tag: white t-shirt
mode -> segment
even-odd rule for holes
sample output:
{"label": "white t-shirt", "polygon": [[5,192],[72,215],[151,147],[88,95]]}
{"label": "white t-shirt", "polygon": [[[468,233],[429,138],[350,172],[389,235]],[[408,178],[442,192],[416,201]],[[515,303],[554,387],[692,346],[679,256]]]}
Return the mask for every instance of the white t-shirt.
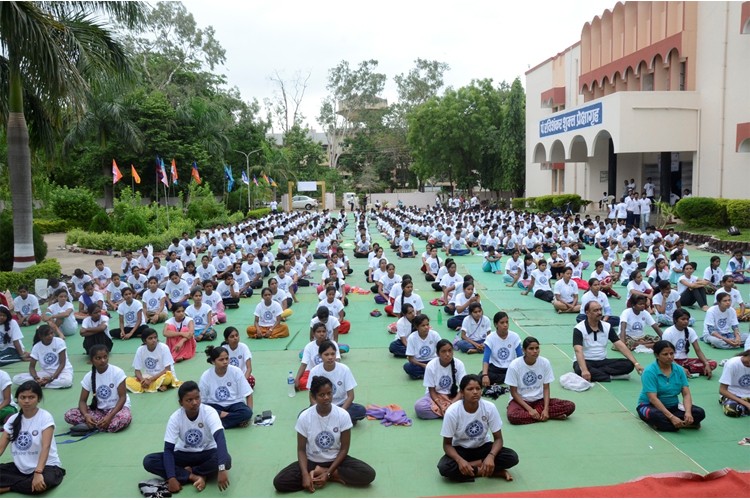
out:
{"label": "white t-shirt", "polygon": [[[685,331],[679,331],[675,326],[671,326],[663,332],[662,339],[671,342],[675,347],[675,354],[674,359],[688,359],[688,355],[687,348],[698,340],[697,334],[693,328],[687,326]],[[685,334],[687,331],[687,339]]]}
{"label": "white t-shirt", "polygon": [[[339,328],[340,324],[339,320],[334,315],[329,315],[328,320],[324,323],[326,327],[326,340],[334,340],[333,335],[334,329]],[[310,323],[310,328],[313,328],[316,323],[321,323],[320,319],[316,316],[312,316]]]}
{"label": "white t-shirt", "polygon": [[[39,408],[33,418],[22,417],[21,429],[16,440],[10,443],[13,462],[22,474],[32,474],[38,465],[39,456],[42,451],[42,445],[43,431],[50,427],[54,429],[55,423],[51,414],[46,410]],[[48,456],[44,466],[62,466],[59,458],[54,437],[51,441]],[[14,422],[20,415],[16,413],[9,417],[3,428],[8,435],[12,435]]]}
{"label": "white t-shirt", "polygon": [[[97,370],[95,384],[96,384],[97,408],[101,410],[110,410],[115,407],[119,398],[118,393],[118,386],[126,380],[126,373],[121,369],[111,364],[110,363],[104,373],[99,373]],[[82,387],[91,393],[92,389],[91,379],[93,373],[89,370],[84,376],[81,382]],[[126,391],[126,401],[124,407],[130,407],[130,399]]]}
{"label": "white t-shirt", "polygon": [[455,373],[455,377],[452,372],[451,363],[444,367],[440,362],[440,358],[435,357],[426,365],[423,384],[426,389],[426,394],[431,386],[439,394],[449,395],[451,391],[451,387],[455,384],[457,389],[460,382],[466,374],[464,363],[459,359],[454,357]]}
{"label": "white t-shirt", "polygon": [[741,398],[746,398],[750,397],[750,369],[743,364],[740,356],[736,356],[729,359],[724,366],[722,374],[719,381],[720,384],[726,384],[731,393]]}
{"label": "white t-shirt", "polygon": [[[308,371],[314,367],[322,363],[322,359],[319,353],[319,347],[315,340],[313,340],[307,344],[303,350],[301,364],[305,364]],[[340,354],[338,346],[334,340],[330,340],[334,345],[336,349],[336,354],[335,359],[340,361]]]}
{"label": "white t-shirt", "polygon": [[306,455],[308,459],[317,463],[331,462],[336,458],[341,446],[341,433],[352,428],[351,419],[347,411],[333,404],[329,414],[324,417],[318,414],[316,407],[314,404],[302,412],[298,417],[295,429],[299,434],[306,438]]}
{"label": "white t-shirt", "polygon": [[463,320],[461,328],[456,337],[459,341],[461,338],[461,332],[465,333],[467,337],[476,342],[484,341],[491,332],[491,323],[489,319],[486,315],[483,315],[477,323],[472,315],[468,314]]}
{"label": "white t-shirt", "polygon": [[62,328],[68,331],[74,331],[77,327],[77,323],[74,314],[74,309],[72,303],[67,302],[61,307],[58,302],[54,302],[49,306],[47,311],[51,315],[56,315],[61,313],[66,310],[70,311],[69,313],[63,320]]}
{"label": "white t-shirt", "polygon": [[280,305],[276,302],[272,300],[270,306],[266,306],[264,301],[259,302],[255,309],[255,316],[259,318],[259,326],[264,327],[271,327],[275,325],[277,317],[281,315],[283,311]]}
{"label": "white t-shirt", "polygon": [[709,308],[704,319],[704,336],[714,332],[718,332],[723,336],[732,337],[734,328],[739,326],[736,311],[730,307],[722,313],[718,305],[716,305]]}
{"label": "white t-shirt", "polygon": [[413,330],[411,321],[407,317],[403,316],[396,322],[396,333],[397,337],[401,338],[403,337],[407,338],[411,334]]}
{"label": "white t-shirt", "polygon": [[199,382],[200,391],[203,401],[208,404],[216,404],[227,407],[240,402],[245,402],[245,398],[254,392],[245,377],[242,369],[229,365],[226,374],[222,377],[216,374],[214,367],[210,368],[203,373]]}
{"label": "white t-shirt", "polygon": [[480,399],[477,411],[473,413],[467,412],[464,408],[463,400],[457,401],[450,405],[446,411],[444,417],[441,432],[442,437],[452,438],[452,445],[467,448],[478,448],[484,444],[492,441],[491,434],[502,429],[502,421],[496,407],[493,403]]}
{"label": "white t-shirt", "polygon": [[335,297],[332,303],[329,303],[326,296],[324,299],[319,302],[317,307],[325,306],[329,311],[330,315],[338,318],[341,311],[344,310],[344,305],[342,301]]}
{"label": "white t-shirt", "polygon": [[[403,297],[403,304],[410,304],[414,307],[415,311],[420,311],[424,309],[424,305],[422,300],[420,296],[414,292],[408,297]],[[394,314],[400,314],[402,310],[401,299],[401,295],[394,300],[393,310]]]}
{"label": "white t-shirt", "polygon": [[213,434],[224,428],[217,410],[205,404],[200,404],[197,417],[193,420],[188,419],[184,408],[179,408],[170,417],[166,429],[164,441],[175,445],[175,451],[195,453],[213,449],[217,447]]}
{"label": "white t-shirt", "polygon": [[144,376],[153,376],[164,370],[167,366],[171,366],[174,375],[174,361],[170,350],[168,346],[162,342],[158,342],[155,347],[154,351],[149,351],[147,345],[141,345],[136,351],[132,365],[135,370],[139,370]]}
{"label": "white t-shirt", "polygon": [[3,342],[3,337],[6,332],[6,327],[2,324],[0,324],[0,349],[14,348],[14,342],[18,339],[23,349],[23,334],[17,322],[11,319],[9,331],[7,332],[10,337],[10,342],[7,343]]}
{"label": "white t-shirt", "polygon": [[331,380],[333,396],[332,403],[337,406],[341,406],[346,400],[348,391],[355,388],[357,384],[350,369],[342,363],[336,362],[334,370],[330,371],[326,371],[323,363],[318,364],[310,370],[307,385],[308,390],[311,385],[314,376],[324,376]]}
{"label": "white t-shirt", "polygon": [[515,332],[509,331],[505,339],[500,338],[496,332],[488,335],[485,342],[485,349],[489,348],[491,352],[489,363],[494,366],[501,368],[507,368],[513,360],[522,355],[520,336]]}
{"label": "white t-shirt", "polygon": [[96,328],[102,325],[106,325],[103,332],[107,337],[111,339],[108,323],[109,323],[109,319],[106,315],[101,315],[99,320],[95,321],[89,316],[85,317],[82,322],[82,328],[91,329]]}
{"label": "white t-shirt", "polygon": [[128,287],[128,284],[121,281],[119,286],[117,286],[112,282],[108,284],[106,290],[110,295],[110,300],[113,302],[118,302],[122,300],[122,289]]}
{"label": "white t-shirt", "polygon": [[626,336],[636,339],[643,337],[645,334],[644,330],[646,326],[652,326],[655,322],[652,316],[646,311],[642,311],[636,315],[632,308],[628,308],[620,316],[621,323],[627,323]]}
{"label": "white t-shirt", "polygon": [[658,305],[659,306],[665,305],[665,310],[664,315],[671,319],[675,310],[676,306],[676,302],[680,300],[680,294],[674,290],[670,290],[669,296],[665,299],[661,292],[654,293],[652,300],[654,306]]}
{"label": "white t-shirt", "polygon": [[142,296],[142,300],[147,312],[155,312],[158,310],[161,299],[166,297],[165,292],[159,288],[157,288],[156,292],[153,292],[149,289],[145,291]]}
{"label": "white t-shirt", "polygon": [[560,279],[555,283],[554,290],[555,295],[560,295],[560,299],[565,303],[572,304],[574,300],[578,293],[578,288],[576,283],[572,279],[566,284],[564,280]]}
{"label": "white t-shirt", "polygon": [[141,302],[134,299],[129,306],[125,301],[119,304],[117,311],[120,316],[124,318],[124,326],[127,328],[131,328],[135,326],[137,319],[138,312],[143,310],[143,306]]}
{"label": "white t-shirt", "polygon": [[426,363],[437,356],[436,349],[436,344],[441,338],[440,334],[433,330],[430,330],[425,339],[422,339],[417,331],[412,332],[407,339],[407,344],[406,353],[407,357],[412,355],[418,362]]}
{"label": "white t-shirt", "polygon": [[585,309],[586,305],[589,302],[594,301],[598,302],[602,307],[603,314],[606,315],[611,314],[611,310],[610,303],[605,293],[600,292],[595,296],[590,290],[583,294],[580,304],[582,313]]}
{"label": "white t-shirt", "polygon": [[215,278],[217,274],[216,268],[210,263],[205,267],[203,265],[196,267],[196,271],[198,275],[202,281],[211,280]]}
{"label": "white t-shirt", "polygon": [[137,279],[134,275],[129,276],[127,280],[128,285],[137,293],[144,289],[146,285],[148,277],[141,273]]}
{"label": "white t-shirt", "polygon": [[183,280],[181,280],[176,284],[171,280],[166,283],[165,292],[168,297],[169,297],[170,301],[176,301],[184,297],[189,297],[190,291],[189,285]]}
{"label": "white t-shirt", "polygon": [[[59,356],[61,352],[66,351],[67,347],[64,340],[56,336],[52,338],[52,342],[47,346],[40,341],[33,345],[30,356],[38,362],[37,369],[37,373],[41,372],[45,376],[54,374],[59,365]],[[70,362],[69,356],[66,355],[65,363],[62,373],[69,374],[72,380],[73,368]]]}
{"label": "white t-shirt", "polygon": [[539,356],[533,365],[528,365],[523,357],[516,358],[510,364],[507,371],[505,382],[507,385],[516,387],[523,400],[527,402],[534,402],[543,398],[543,386],[554,381],[554,374],[550,363],[546,358]]}
{"label": "white t-shirt", "polygon": [[218,311],[218,304],[222,303],[221,296],[217,292],[213,291],[210,295],[204,292],[203,297],[203,303],[209,305],[214,313]]}
{"label": "white t-shirt", "polygon": [[247,361],[252,359],[252,355],[250,350],[246,344],[239,342],[236,349],[232,350],[228,344],[221,345],[227,350],[229,357],[229,364],[238,368],[244,373]]}
{"label": "white t-shirt", "polygon": [[40,312],[40,308],[38,300],[35,295],[34,297],[30,292],[24,300],[20,295],[16,297],[13,301],[14,308],[16,311],[20,311],[21,314],[25,316],[29,316],[33,311]]}
{"label": "white t-shirt", "polygon": [[[723,287],[716,291],[718,295],[718,293],[729,293],[730,296],[732,301],[731,307],[735,308],[739,308],[742,303],[744,302],[742,298],[741,294],[739,290],[733,287],[730,292],[727,292]],[[718,304],[717,303],[715,296],[714,297],[714,305]]]}
{"label": "white t-shirt", "polygon": [[210,306],[206,303],[202,303],[200,308],[196,309],[194,304],[192,304],[186,308],[185,315],[193,319],[195,324],[195,329],[201,330],[206,328],[212,325],[208,325],[208,314],[213,311]]}
{"label": "white t-shirt", "polygon": [[536,269],[531,272],[531,275],[534,279],[533,294],[540,290],[545,291],[551,291],[550,282],[551,276],[551,272],[547,268],[543,273],[540,269]]}

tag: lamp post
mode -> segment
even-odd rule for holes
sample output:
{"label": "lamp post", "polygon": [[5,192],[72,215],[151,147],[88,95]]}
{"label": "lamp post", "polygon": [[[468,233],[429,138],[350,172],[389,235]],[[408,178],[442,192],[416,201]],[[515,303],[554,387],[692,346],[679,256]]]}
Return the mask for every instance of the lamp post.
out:
{"label": "lamp post", "polygon": [[246,153],[242,151],[236,150],[234,151],[243,154],[246,158],[246,174],[248,182],[248,210],[252,209],[251,208],[250,205],[250,201],[249,168],[249,156],[254,153],[258,152],[262,150],[262,148],[260,148],[247,153]]}

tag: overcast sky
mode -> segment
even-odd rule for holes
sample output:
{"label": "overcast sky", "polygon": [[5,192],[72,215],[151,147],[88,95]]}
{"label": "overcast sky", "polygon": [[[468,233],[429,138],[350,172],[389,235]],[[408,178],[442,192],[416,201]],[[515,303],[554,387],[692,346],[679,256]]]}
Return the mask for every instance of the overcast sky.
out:
{"label": "overcast sky", "polygon": [[214,26],[219,41],[226,50],[226,65],[217,70],[226,74],[230,85],[238,87],[245,101],[255,98],[262,104],[264,97],[272,97],[275,87],[268,77],[277,71],[288,80],[298,71],[311,73],[303,104],[306,122],[316,129],[321,99],[326,95],[327,72],[342,60],[347,60],[353,68],[365,59],[379,60],[379,70],[389,78],[383,96],[393,103],[397,97],[393,76],[410,71],[416,58],[447,62],[451,68],[445,75],[446,84],[456,88],[469,84],[472,79],[491,78],[497,82],[504,80],[511,82],[519,76],[525,87],[524,72],[577,42],[583,25],[615,5],[615,0],[523,0],[518,2],[478,1],[464,3],[435,0],[430,2],[410,0],[366,2],[332,0],[308,1],[269,1],[187,0],[183,3],[194,16],[199,27]]}

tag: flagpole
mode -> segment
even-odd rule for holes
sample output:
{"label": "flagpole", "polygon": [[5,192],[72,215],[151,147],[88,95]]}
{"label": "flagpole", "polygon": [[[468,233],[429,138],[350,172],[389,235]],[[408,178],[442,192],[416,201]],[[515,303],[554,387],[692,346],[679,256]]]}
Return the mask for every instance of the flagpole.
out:
{"label": "flagpole", "polygon": [[160,227],[159,220],[159,211],[158,209],[160,204],[159,201],[159,166],[157,165],[155,174],[155,190],[157,207],[156,208],[157,222],[156,220],[157,226],[158,229]]}
{"label": "flagpole", "polygon": [[164,186],[165,194],[165,204],[167,219],[167,228],[168,230],[170,226],[169,205],[169,199],[168,195],[167,186]]}

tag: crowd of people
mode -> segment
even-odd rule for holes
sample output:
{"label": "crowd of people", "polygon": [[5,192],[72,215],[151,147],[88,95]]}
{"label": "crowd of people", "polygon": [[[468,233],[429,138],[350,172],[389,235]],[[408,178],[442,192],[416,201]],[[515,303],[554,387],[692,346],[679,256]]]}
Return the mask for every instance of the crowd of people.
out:
{"label": "crowd of people", "polygon": [[[660,432],[699,427],[706,412],[692,401],[688,381],[689,376],[711,376],[718,364],[705,356],[700,345],[742,352],[726,361],[718,385],[725,415],[736,417],[750,414],[750,342],[738,325],[750,317],[736,283],[743,283],[750,267],[741,251],[735,252],[723,270],[719,255],[712,258],[701,279],[684,243],[672,231],[663,237],[639,219],[546,215],[483,207],[471,200],[425,210],[403,206],[345,213],[273,213],[262,219],[175,238],[162,258],[146,248],[126,253],[116,273],[97,259],[91,272],[75,269],[69,283],[50,279],[46,304],[21,286],[11,304],[0,305],[0,365],[28,362],[28,370],[11,378],[0,369],[0,415],[5,421],[0,453],[10,444],[14,462],[3,466],[0,490],[35,494],[60,484],[64,475],[52,437],[54,418],[38,406],[43,390],[72,387],[73,371],[68,353],[78,334],[92,367],[83,378],[78,404],[63,416],[77,433],[120,432],[132,422],[129,393],[155,393],[177,388],[179,407],[169,419],[163,451],[145,456],[144,469],[164,479],[172,494],[191,483],[200,492],[216,476],[220,490],[228,488],[231,463],[224,429],[248,427],[253,417],[254,376],[250,344],[289,336],[288,322],[302,293],[318,295],[309,326],[309,343],[300,351],[301,364],[294,378],[295,391],[309,390],[310,407],[297,417],[297,459],[277,474],[272,484],[280,492],[316,489],[330,481],[364,487],[375,479],[374,467],[348,455],[353,427],[366,416],[365,406],[355,402],[356,381],[352,369],[340,361],[350,347],[338,341],[353,326],[345,315],[351,293],[368,293],[393,321],[386,328],[394,337],[387,350],[401,359],[407,379],[420,380],[426,390],[413,406],[418,419],[442,419],[443,456],[438,463],[439,474],[453,481],[471,481],[480,476],[513,479],[509,469],[519,462],[518,454],[503,444],[501,417],[496,405],[481,397],[507,389],[511,395],[505,418],[513,426],[568,418],[576,411],[574,402],[551,397],[550,385],[555,379],[550,361],[541,355],[540,340],[511,331],[509,314],[484,305],[475,280],[494,280],[544,303],[557,314],[576,314],[571,320],[573,372],[589,383],[628,378],[634,370],[642,376],[642,391],[636,406],[637,415]],[[134,337],[140,342],[129,374],[108,362],[111,351]],[[175,365],[194,362],[200,342],[209,365],[198,382],[178,380]],[[458,274],[458,262],[481,252],[483,277]],[[351,258],[367,264],[363,274],[371,290],[355,287]],[[227,309],[242,309],[250,319],[238,328],[228,324]],[[689,307],[705,310],[702,335],[696,334]],[[452,338],[445,339],[430,320],[445,314]],[[653,352],[656,360],[645,368],[639,364],[632,352]],[[348,257],[342,244],[348,223],[353,225],[352,252]],[[38,325],[28,353],[21,327]],[[473,367],[454,356],[456,350],[480,358]],[[434,299],[424,301],[414,288],[421,280]],[[618,316],[609,301],[622,299],[627,308]],[[582,260],[585,247],[594,247],[595,261]],[[623,357],[606,357],[609,345]],[[415,259],[406,274],[406,259]],[[11,383],[18,385],[13,401]]]}

